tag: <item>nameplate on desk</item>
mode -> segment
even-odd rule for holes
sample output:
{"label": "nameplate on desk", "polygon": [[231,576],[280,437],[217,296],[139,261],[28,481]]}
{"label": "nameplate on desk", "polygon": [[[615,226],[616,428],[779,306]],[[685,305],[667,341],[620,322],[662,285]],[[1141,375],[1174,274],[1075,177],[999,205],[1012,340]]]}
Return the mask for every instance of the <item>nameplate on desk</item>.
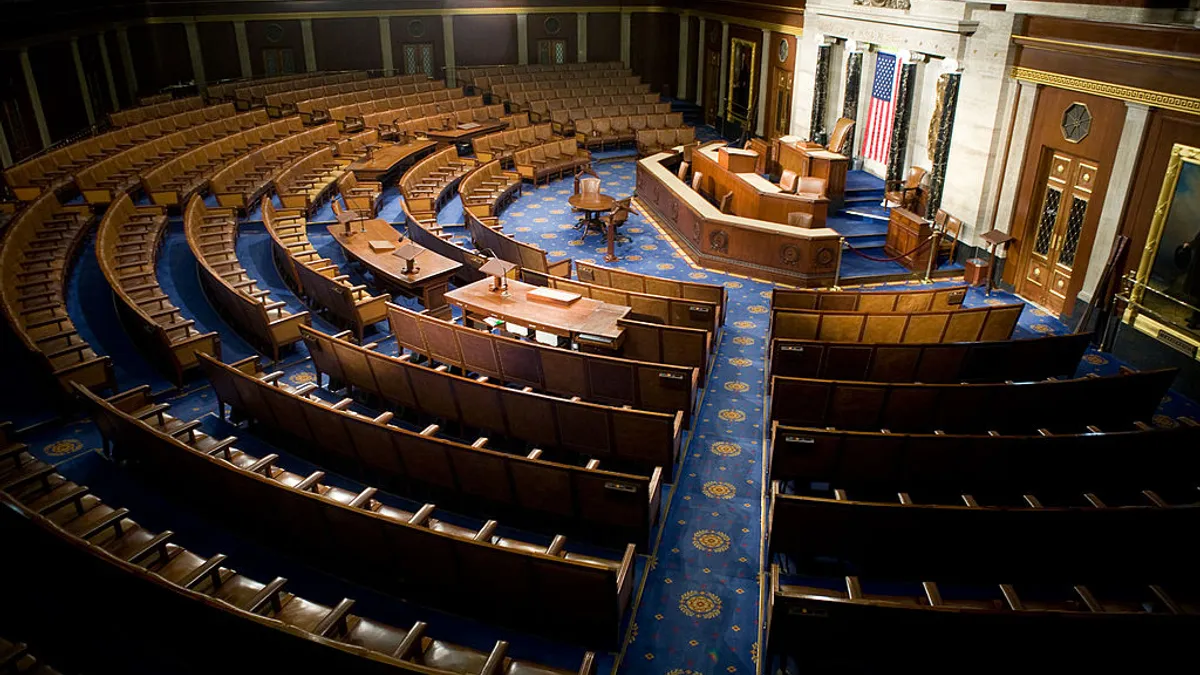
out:
{"label": "nameplate on desk", "polygon": [[603,485],[606,489],[630,493],[637,493],[637,487],[632,485],[614,482],[607,482]]}
{"label": "nameplate on desk", "polygon": [[700,306],[689,306],[689,311],[693,313],[708,313],[712,310],[710,307]]}
{"label": "nameplate on desk", "polygon": [[804,346],[792,345],[782,345],[780,348],[781,351],[788,352],[804,352]]}
{"label": "nameplate on desk", "polygon": [[461,130],[469,130],[476,129],[482,126],[480,123],[474,122],[470,122],[457,125],[457,128]]}
{"label": "nameplate on desk", "polygon": [[815,444],[816,440],[812,437],[798,435],[784,434],[784,443],[811,444]]}
{"label": "nameplate on desk", "polygon": [[527,298],[535,301],[564,306],[569,306],[581,298],[581,294],[549,288],[537,288],[527,292]]}
{"label": "nameplate on desk", "polygon": [[659,372],[658,375],[660,379],[674,380],[678,380],[680,381],[684,380],[684,375],[681,373],[663,372]]}

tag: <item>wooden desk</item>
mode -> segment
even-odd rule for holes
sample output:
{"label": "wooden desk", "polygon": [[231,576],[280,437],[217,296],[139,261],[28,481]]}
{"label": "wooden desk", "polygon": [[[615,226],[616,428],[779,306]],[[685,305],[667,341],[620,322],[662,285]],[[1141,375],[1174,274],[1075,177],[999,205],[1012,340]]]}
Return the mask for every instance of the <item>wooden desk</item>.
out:
{"label": "wooden desk", "polygon": [[755,172],[759,157],[758,153],[752,150],[742,149],[727,146],[718,149],[718,162],[721,167],[735,173],[751,173]]}
{"label": "wooden desk", "polygon": [[447,130],[427,131],[426,135],[430,138],[445,144],[457,144],[469,142],[473,138],[503,130],[508,126],[507,122],[494,120],[477,124],[479,125],[466,129],[456,126]]}
{"label": "wooden desk", "polygon": [[348,166],[349,170],[354,172],[357,178],[366,181],[373,181],[386,182],[386,179],[396,172],[400,165],[411,159],[415,159],[426,152],[436,147],[436,142],[426,140],[399,144],[384,145],[377,147],[372,151],[369,159],[365,158],[354,161]]}
{"label": "wooden desk", "polygon": [[821,147],[807,148],[803,145],[784,142],[780,141],[779,146],[778,159],[781,171],[790,169],[800,176],[811,176],[823,178],[827,183],[827,196],[833,209],[839,209],[843,206],[849,158],[843,155],[829,151]]}
{"label": "wooden desk", "polygon": [[[348,255],[370,269],[376,279],[391,290],[418,297],[432,316],[449,319],[452,314],[445,298],[450,278],[462,267],[461,263],[442,256],[422,247],[414,262],[416,270],[412,275],[404,274],[408,262],[392,254],[396,250],[375,251],[370,245],[370,241],[386,241],[398,247],[403,239],[394,227],[379,218],[350,224],[351,234],[346,234],[344,225],[329,225],[327,229]],[[360,231],[365,226],[366,232]]]}
{"label": "wooden desk", "polygon": [[721,159],[726,153],[718,141],[693,150],[693,171],[703,173],[700,190],[718,200],[727,192],[732,192],[733,196],[728,211],[731,215],[783,224],[788,223],[788,215],[794,212],[802,212],[812,215],[814,228],[824,228],[828,209],[829,200],[824,198],[811,198],[782,192],[778,186],[754,173],[752,164],[749,171],[732,171],[722,166]]}
{"label": "wooden desk", "polygon": [[488,278],[447,292],[446,298],[449,302],[462,308],[465,313],[479,317],[496,317],[511,323],[575,340],[581,335],[596,335],[619,343],[624,331],[616,322],[631,311],[630,307],[615,305],[587,298],[581,298],[567,306],[527,299],[527,293],[540,287],[511,279],[507,281],[509,297],[505,298],[498,292],[491,291],[492,278]]}
{"label": "wooden desk", "polygon": [[[616,202],[615,198],[607,195],[599,194],[593,195],[575,194],[568,198],[568,203],[574,208],[579,209],[585,212],[585,220],[590,221],[599,221],[600,214],[608,212],[612,210]],[[615,238],[615,228],[611,222],[606,226],[607,248],[605,260],[610,262],[618,260],[614,250]]]}
{"label": "wooden desk", "polygon": [[902,256],[898,261],[910,270],[923,272],[927,267],[932,246],[928,243],[921,247],[922,242],[926,242],[932,233],[932,226],[930,222],[905,209],[896,207],[892,209],[887,232],[884,250],[888,256]]}

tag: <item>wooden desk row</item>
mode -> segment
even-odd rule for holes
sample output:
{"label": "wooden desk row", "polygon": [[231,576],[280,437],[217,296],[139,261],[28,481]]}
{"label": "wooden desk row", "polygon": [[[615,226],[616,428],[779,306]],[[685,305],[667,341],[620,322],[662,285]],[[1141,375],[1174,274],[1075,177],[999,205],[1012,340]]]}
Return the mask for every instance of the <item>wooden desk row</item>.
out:
{"label": "wooden desk row", "polygon": [[692,172],[703,174],[698,189],[719,202],[726,193],[733,193],[727,212],[732,215],[783,224],[787,224],[791,213],[799,212],[811,215],[813,228],[824,228],[830,202],[826,197],[784,193],[779,186],[767,180],[755,171],[757,155],[742,157],[734,155],[745,151],[725,148],[723,142],[717,141],[700,146],[692,152]]}

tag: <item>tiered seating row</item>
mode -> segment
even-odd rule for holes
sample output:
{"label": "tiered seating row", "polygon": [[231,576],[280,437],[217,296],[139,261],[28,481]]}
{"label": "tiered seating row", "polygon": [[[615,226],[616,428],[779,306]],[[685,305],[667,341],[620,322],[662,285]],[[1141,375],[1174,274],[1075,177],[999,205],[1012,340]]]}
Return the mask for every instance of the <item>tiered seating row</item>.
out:
{"label": "tiered seating row", "polygon": [[542,180],[549,180],[551,176],[564,177],[583,167],[590,167],[592,158],[590,152],[579,147],[573,138],[557,140],[516,151],[513,156],[514,166],[522,178],[530,180],[537,184]]}
{"label": "tiered seating row", "polygon": [[113,368],[109,357],[98,355],[75,328],[67,311],[65,287],[68,273],[78,247],[89,232],[92,221],[90,210],[85,206],[63,207],[50,190],[25,207],[7,227],[0,242],[0,272],[2,279],[3,310],[14,332],[27,352],[26,357],[36,363],[69,393],[71,380],[95,389],[110,389],[116,386]]}
{"label": "tiered seating row", "polygon": [[934,384],[853,382],[779,377],[772,377],[770,418],[782,424],[855,430],[885,429],[896,432],[926,432],[969,433],[992,431],[1003,433],[1029,433],[1044,429],[1054,432],[1081,428],[1093,423],[1117,427],[1152,417],[1178,371],[1169,369],[1133,372],[1123,369],[1121,375],[1023,383]]}
{"label": "tiered seating row", "polygon": [[[220,205],[243,209],[255,203],[271,186],[276,177],[290,165],[321,148],[326,148],[339,136],[335,124],[328,124],[317,127],[312,127],[265,144],[229,163],[213,174],[209,182],[209,189],[216,197]],[[330,160],[326,171],[331,170],[340,164]],[[330,183],[335,177],[328,177],[323,183]],[[319,181],[324,174],[316,176]]]}
{"label": "tiered seating row", "polygon": [[[293,73],[278,76],[247,79],[240,79],[208,86],[207,93],[210,100],[234,101],[237,90],[257,85],[259,86],[301,80],[311,76],[307,73]],[[243,103],[248,105],[248,100]]]}
{"label": "tiered seating row", "polygon": [[533,64],[521,65],[507,64],[503,65],[464,67],[455,71],[460,82],[486,88],[494,84],[531,82],[543,80],[553,80],[570,79],[589,76],[606,76],[610,73],[617,75],[629,75],[631,71],[620,62],[586,62],[551,65]]}
{"label": "tiered seating row", "polygon": [[108,116],[113,127],[123,127],[202,108],[205,102],[198,96],[177,99],[113,112]]}
{"label": "tiered seating row", "polygon": [[[349,180],[348,189],[354,189],[354,173],[343,170],[352,161],[348,158],[336,158],[332,148],[325,147],[308,154],[277,172],[270,180],[268,190],[278,196],[284,209],[300,208],[309,216],[332,187],[341,185],[343,180]],[[374,194],[378,194],[382,187],[375,184]],[[253,203],[253,199],[244,203]],[[371,189],[368,185],[363,189]],[[369,213],[375,213],[372,208]]]}
{"label": "tiered seating row", "polygon": [[[632,590],[635,546],[627,545],[624,556],[613,559],[567,551],[567,539],[559,534],[550,547],[496,534],[497,522],[479,532],[449,523],[430,503],[411,513],[374,499],[375,487],[356,493],[321,484],[321,471],[305,477],[274,466],[278,456],[253,457],[235,448],[236,437],[217,439],[196,430],[199,424],[170,417],[164,405],[155,403],[144,387],[104,400],[83,390],[113,452],[133,460],[157,479],[176,475],[169,487],[213,514],[285,549],[318,561],[332,573],[392,593],[408,595],[453,610],[585,644],[611,648]],[[302,397],[276,384],[259,383],[257,399],[300,414]],[[229,380],[213,382],[217,392],[229,389]],[[314,540],[325,542],[325,555],[311,547]],[[477,599],[487,594],[498,602],[480,604]],[[259,412],[253,404],[237,408],[251,414]],[[323,405],[312,398],[307,407]]]}
{"label": "tiered seating row", "polygon": [[411,140],[423,138],[431,132],[455,130],[459,125],[471,123],[488,124],[495,121],[503,122],[510,117],[504,115],[504,104],[494,104],[487,106],[478,106],[457,111],[453,113],[439,114],[402,121],[392,115],[398,111],[390,111],[368,115],[363,122],[368,126],[377,126],[385,136]]}
{"label": "tiered seating row", "polygon": [[559,124],[572,128],[579,144],[589,148],[596,147],[603,149],[607,146],[618,147],[623,144],[632,144],[639,141],[643,134],[655,134],[666,131],[672,132],[670,138],[672,142],[669,147],[694,140],[694,129],[683,124],[681,112],[668,114],[632,115],[619,114],[609,117],[576,117],[569,121],[561,119],[555,121]]}
{"label": "tiered seating row", "polygon": [[[515,263],[525,269],[557,277],[566,277],[570,275],[571,267],[571,259],[567,258],[551,261],[546,251],[536,245],[518,240],[487,224],[484,219],[468,209],[465,213],[466,226],[476,251],[489,251],[493,255],[504,260]],[[495,222],[493,218],[487,220]]]}
{"label": "tiered seating row", "polygon": [[896,312],[901,313],[911,313],[954,310],[961,309],[968,289],[966,285],[954,285],[949,287],[929,289],[924,288],[895,290],[885,289],[862,291],[832,291],[820,289],[773,289],[771,303],[774,309],[796,309],[874,313]]}
{"label": "tiered seating row", "polygon": [[389,90],[400,92],[400,87],[410,84],[411,88],[407,93],[414,93],[419,90],[415,85],[422,82],[428,82],[427,78],[423,75],[399,75],[355,80],[334,84],[316,85],[305,88],[270,94],[264,97],[264,103],[271,117],[280,117],[300,113],[300,104],[305,104],[307,111],[311,113],[310,102],[341,95],[351,94],[356,96],[364,94],[368,95],[364,100],[381,96],[390,96]]}
{"label": "tiered seating row", "polygon": [[200,196],[193,196],[185,209],[184,223],[187,241],[192,253],[200,263],[200,280],[209,300],[239,331],[260,349],[271,354],[274,361],[279,361],[281,349],[300,340],[299,325],[309,325],[311,321],[308,311],[290,315],[283,301],[272,301],[268,290],[260,289],[239,262],[236,253],[236,241],[239,231],[236,213],[231,209],[208,209]]}
{"label": "tiered seating row", "polygon": [[459,368],[465,373],[487,376],[504,383],[531,387],[535,390],[566,397],[576,396],[594,402],[671,413],[683,411],[685,423],[689,420],[699,381],[699,372],[696,368],[644,362],[558,348],[492,334],[438,319],[389,304],[388,317],[399,346],[446,365]]}
{"label": "tiered seating row", "polygon": [[698,300],[718,305],[719,323],[723,325],[726,314],[727,292],[724,286],[663,278],[576,261],[576,278],[583,282],[613,288],[668,297]]}
{"label": "tiered seating row", "polygon": [[772,309],[771,336],[776,339],[784,338],[851,343],[934,343],[1005,340],[1010,338],[1024,308],[1024,303],[988,306],[953,311],[937,311],[908,313],[867,313],[851,311],[799,310]]}
{"label": "tiered seating row", "polygon": [[579,93],[575,96],[597,97],[615,97],[614,105],[636,105],[640,103],[658,103],[659,96],[650,92],[649,83],[641,83],[639,76],[613,76],[611,77],[593,77],[563,81],[538,82],[518,84],[500,84],[492,86],[491,93],[506,100],[522,109],[528,109],[533,102],[560,98],[563,88],[568,87]]}
{"label": "tiered seating row", "polygon": [[162,207],[135,207],[129,195],[123,195],[109,207],[100,223],[96,243],[96,252],[102,272],[118,300],[119,313],[130,328],[129,334],[158,367],[168,372],[177,385],[182,385],[185,371],[197,366],[196,353],[200,352],[220,357],[220,338],[216,332],[202,332],[196,328],[194,320],[185,318],[160,286],[156,269],[157,253],[167,226],[167,215]]}
{"label": "tiered seating row", "polygon": [[306,124],[315,124],[331,121],[330,111],[335,108],[360,105],[379,100],[411,100],[413,105],[432,103],[450,98],[456,98],[462,95],[460,90],[447,90],[443,80],[426,80],[421,76],[421,81],[408,83],[387,85],[380,89],[373,86],[364,91],[356,91],[352,93],[328,94],[297,101],[294,106]]}
{"label": "tiered seating row", "polygon": [[326,74],[312,74],[265,83],[254,81],[245,84],[236,88],[232,94],[239,109],[247,109],[265,106],[267,96],[284,92],[318,86],[335,85],[353,81],[366,79],[368,74],[364,71],[347,72]]}
{"label": "tiered seating row", "polygon": [[459,157],[456,147],[451,145],[420,160],[404,174],[399,183],[401,193],[413,212],[419,214],[434,214],[447,197],[447,193],[457,182],[477,165],[476,159]]}
{"label": "tiered seating row", "polygon": [[550,123],[514,128],[504,131],[479,137],[472,140],[472,145],[475,155],[480,161],[488,162],[494,159],[510,160],[515,152],[522,149],[550,141],[554,135]]}
{"label": "tiered seating row", "polygon": [[410,205],[402,200],[401,204],[405,218],[408,235],[414,243],[449,259],[459,262],[462,266],[455,274],[456,281],[463,284],[468,284],[486,277],[478,270],[488,259],[476,251],[472,250],[453,240],[453,235],[443,231],[437,222],[435,213],[429,212],[414,213]]}
{"label": "tiered seating row", "polygon": [[20,163],[3,171],[6,183],[18,201],[30,201],[36,198],[44,188],[70,178],[87,167],[107,157],[132,149],[141,144],[166,135],[230,117],[234,114],[233,104],[226,103],[187,111],[114,130],[72,143]]}
{"label": "tiered seating row", "polygon": [[222,139],[226,141],[223,150],[228,149],[227,157],[232,158],[242,147],[232,147],[242,132],[267,124],[268,118],[264,111],[255,111],[209,122],[161,137],[111,156],[86,168],[75,175],[75,185],[90,204],[107,204],[120,194],[138,186],[139,175],[152,176],[172,159],[195,158],[188,150],[215,146]]}
{"label": "tiered seating row", "polygon": [[646,156],[674,148],[680,146],[695,143],[695,131],[691,126],[677,129],[642,130],[637,133],[637,146],[639,155]]}
{"label": "tiered seating row", "polygon": [[[18,446],[6,447],[0,471],[0,498],[7,546],[21,553],[22,584],[14,584],[7,597],[29,626],[50,626],[65,614],[103,612],[106,619],[68,636],[70,648],[88,654],[88,667],[114,672],[130,672],[158,661],[178,663],[180,653],[200,673],[232,668],[254,670],[321,668],[344,673],[413,673],[469,675],[509,672],[566,675],[570,672],[508,657],[506,642],[499,641],[489,654],[429,636],[426,622],[417,621],[408,631],[353,613],[354,601],[347,598],[330,607],[287,593],[282,576],[264,584],[232,570],[223,554],[205,558],[173,542],[174,531],[150,532],[129,517],[128,509],[109,507],[87,489],[68,480]],[[593,653],[586,653],[578,675],[594,675]],[[137,649],[113,649],[131,635],[138,636]],[[212,439],[194,431],[197,445],[216,446]],[[326,498],[310,492],[297,503],[303,504]],[[197,635],[221,636],[197,648]],[[330,487],[324,494],[335,499],[344,493]],[[57,602],[46,602],[47,588],[53,588]],[[268,480],[246,475],[247,480]],[[171,426],[185,426],[176,419]]]}
{"label": "tiered seating row", "polygon": [[677,459],[682,431],[682,411],[673,415],[591,403],[492,384],[486,377],[474,379],[414,363],[410,356],[392,357],[310,329],[302,329],[318,375],[325,373],[332,379],[378,397],[392,405],[522,440],[540,449],[558,449],[635,468],[639,474],[654,476],[665,466],[668,478]]}
{"label": "tiered seating row", "polygon": [[308,239],[306,213],[298,210],[276,210],[271,199],[265,196],[261,201],[263,224],[271,235],[273,256],[277,267],[284,278],[298,295],[326,310],[330,318],[352,328],[357,338],[361,341],[367,327],[385,318],[388,295],[372,296],[363,285],[350,284],[348,275],[341,274],[337,264],[319,254]]}
{"label": "tiered seating row", "polygon": [[1091,340],[1091,334],[1080,333],[1020,340],[912,344],[878,343],[836,343],[780,338],[772,339],[768,374],[780,376],[854,381],[943,383],[1005,381],[1031,381],[1053,377],[1074,375],[1079,363]]}
{"label": "tiered seating row", "polygon": [[638,321],[704,330],[715,335],[723,323],[719,304],[697,299],[685,299],[611,287],[547,275],[524,270],[523,278],[526,282],[574,293],[611,304],[630,307],[631,311],[626,318]]}
{"label": "tiered seating row", "polygon": [[360,101],[352,97],[345,97],[328,103],[337,103],[327,109],[328,117],[344,128],[349,129],[361,126],[367,116],[405,108],[417,108],[409,113],[410,118],[442,114],[477,106],[482,104],[481,97],[465,97],[461,89],[432,89],[411,93],[404,93]]}
{"label": "tiered seating row", "polygon": [[260,124],[239,130],[224,138],[210,142],[173,158],[141,176],[142,188],[155,204],[166,206],[180,206],[186,203],[189,197],[200,192],[207,187],[210,176],[223,166],[258,148],[301,132],[303,128],[297,117],[269,122],[265,111],[258,110],[244,115],[254,115]]}
{"label": "tiered seating row", "polygon": [[459,183],[458,192],[464,208],[491,226],[495,217],[506,203],[515,196],[519,196],[522,186],[521,177],[515,172],[503,170],[500,160],[482,160],[487,162],[480,165],[464,177]]}

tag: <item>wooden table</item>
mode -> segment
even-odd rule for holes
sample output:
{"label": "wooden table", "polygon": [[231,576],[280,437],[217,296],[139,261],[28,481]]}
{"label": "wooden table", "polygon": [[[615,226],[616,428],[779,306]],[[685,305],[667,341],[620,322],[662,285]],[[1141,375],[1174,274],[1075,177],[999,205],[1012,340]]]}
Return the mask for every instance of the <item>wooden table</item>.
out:
{"label": "wooden table", "polygon": [[928,266],[932,243],[926,243],[932,233],[932,226],[929,221],[904,208],[897,207],[892,209],[889,221],[884,250],[885,254],[891,257],[900,256],[898,262],[910,270],[923,272]]}
{"label": "wooden table", "polygon": [[[602,213],[606,213],[612,210],[616,202],[615,198],[601,194],[587,195],[580,193],[568,197],[568,202],[571,206],[584,212],[586,222],[599,222]],[[615,237],[615,228],[611,222],[606,226],[607,234],[607,251],[605,255],[605,260],[611,262],[619,260],[615,253],[614,247]]]}
{"label": "wooden table", "polygon": [[353,162],[348,166],[349,170],[354,172],[357,178],[366,181],[378,181],[382,182],[397,171],[401,164],[411,159],[415,159],[426,152],[436,147],[436,142],[427,140],[398,144],[376,146],[368,155]]}
{"label": "wooden table", "polygon": [[466,314],[478,317],[495,317],[511,323],[575,340],[581,335],[599,336],[618,343],[625,330],[617,325],[617,320],[624,317],[631,311],[630,307],[615,305],[583,297],[566,306],[527,298],[527,293],[540,287],[511,279],[507,281],[509,298],[491,290],[492,278],[487,278],[448,292],[445,297],[450,303],[461,307]]}
{"label": "wooden table", "polygon": [[380,219],[372,219],[361,222],[366,231],[362,232],[358,222],[351,226],[351,232],[347,234],[343,225],[330,225],[326,228],[350,257],[358,261],[371,270],[377,280],[391,290],[418,297],[431,314],[440,318],[450,318],[451,312],[446,297],[450,278],[461,268],[462,264],[414,244],[420,251],[414,261],[415,271],[411,275],[404,273],[408,262],[392,254],[396,249],[376,250],[371,247],[370,241],[386,241],[398,248],[403,239],[393,226]]}
{"label": "wooden table", "polygon": [[508,126],[507,122],[496,120],[478,123],[478,126],[464,129],[459,125],[447,130],[427,131],[426,135],[430,138],[445,144],[459,144],[468,142],[473,138],[503,130]]}

